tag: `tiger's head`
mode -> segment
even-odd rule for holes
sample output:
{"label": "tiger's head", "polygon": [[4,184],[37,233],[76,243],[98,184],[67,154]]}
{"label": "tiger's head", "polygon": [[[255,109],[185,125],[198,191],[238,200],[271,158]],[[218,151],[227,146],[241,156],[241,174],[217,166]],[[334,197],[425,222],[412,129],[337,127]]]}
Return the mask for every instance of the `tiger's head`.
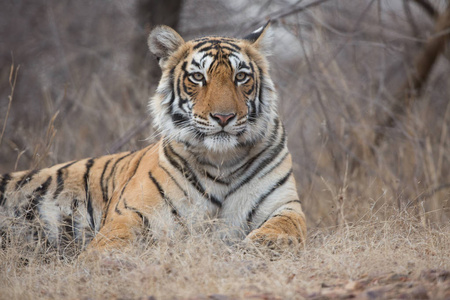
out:
{"label": "tiger's head", "polygon": [[271,38],[268,23],[245,38],[239,39],[220,37],[206,37],[185,42],[177,32],[166,26],[156,27],[150,34],[148,41],[150,50],[158,59],[162,72],[162,77],[150,105],[156,127],[167,137],[195,147],[206,147],[209,151],[220,152],[229,151],[241,145],[252,145],[262,139],[267,133],[268,126],[276,116],[276,93],[268,72],[268,63],[266,57],[269,53]]}

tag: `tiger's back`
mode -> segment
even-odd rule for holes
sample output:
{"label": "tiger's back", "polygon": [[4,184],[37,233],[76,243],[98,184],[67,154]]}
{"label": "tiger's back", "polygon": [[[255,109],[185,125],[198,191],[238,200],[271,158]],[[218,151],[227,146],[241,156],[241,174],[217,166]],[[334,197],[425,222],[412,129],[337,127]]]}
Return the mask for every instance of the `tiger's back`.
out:
{"label": "tiger's back", "polygon": [[158,58],[163,74],[155,95],[150,102],[155,125],[162,133],[161,141],[141,150],[76,161],[37,171],[20,172],[2,175],[0,182],[0,229],[11,227],[19,220],[40,225],[46,238],[52,243],[57,245],[70,240],[80,244],[94,239],[88,246],[92,249],[111,249],[124,247],[143,230],[150,232],[156,239],[160,235],[190,228],[192,224],[212,219],[219,220],[227,227],[225,237],[251,240],[268,245],[305,241],[306,224],[297,193],[284,129],[276,110],[277,95],[269,74],[266,56],[270,42],[268,25],[244,39],[209,37],[186,42],[172,29],[162,26],[154,29],[149,38],[150,51]]}

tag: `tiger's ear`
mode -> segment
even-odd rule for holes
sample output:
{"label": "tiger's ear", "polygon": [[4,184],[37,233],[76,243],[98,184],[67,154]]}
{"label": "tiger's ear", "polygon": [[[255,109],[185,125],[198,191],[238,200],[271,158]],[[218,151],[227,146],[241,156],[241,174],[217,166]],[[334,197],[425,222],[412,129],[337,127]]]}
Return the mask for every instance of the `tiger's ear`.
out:
{"label": "tiger's ear", "polygon": [[243,38],[247,40],[252,43],[252,45],[260,51],[265,55],[267,56],[271,54],[272,50],[272,31],[270,27],[270,25],[271,21],[269,20],[266,24]]}
{"label": "tiger's ear", "polygon": [[148,40],[148,45],[151,53],[155,55],[158,60],[161,67],[166,59],[176,51],[179,47],[185,43],[182,37],[173,29],[165,25],[161,25],[153,29],[150,34]]}

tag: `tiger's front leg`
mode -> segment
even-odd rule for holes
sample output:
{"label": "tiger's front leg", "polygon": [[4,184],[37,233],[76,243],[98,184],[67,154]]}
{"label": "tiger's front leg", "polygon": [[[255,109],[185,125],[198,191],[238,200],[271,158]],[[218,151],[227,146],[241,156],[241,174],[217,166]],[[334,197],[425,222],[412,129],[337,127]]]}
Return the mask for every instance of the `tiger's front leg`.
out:
{"label": "tiger's front leg", "polygon": [[136,237],[136,235],[133,229],[138,226],[138,221],[132,216],[116,216],[115,219],[105,224],[97,234],[88,246],[86,250],[89,252],[96,251],[101,252],[115,250],[122,250],[127,248]]}
{"label": "tiger's front leg", "polygon": [[165,191],[173,190],[174,184],[170,181],[164,179],[165,171],[159,167],[158,160],[152,158],[151,154],[154,153],[154,148],[148,148],[143,150],[136,156],[136,160],[130,163],[130,171],[114,193],[111,199],[106,205],[102,218],[102,225],[100,230],[96,235],[86,250],[89,252],[103,252],[113,250],[126,250],[139,238],[144,237],[148,237],[157,239],[170,233],[180,226],[178,211],[173,205]]}
{"label": "tiger's front leg", "polygon": [[250,232],[246,239],[247,243],[250,241],[258,245],[266,246],[270,248],[285,248],[292,245],[297,245],[305,242],[307,229],[306,224],[305,217],[302,211],[300,201],[296,200],[284,205],[269,216],[270,217],[257,228]]}

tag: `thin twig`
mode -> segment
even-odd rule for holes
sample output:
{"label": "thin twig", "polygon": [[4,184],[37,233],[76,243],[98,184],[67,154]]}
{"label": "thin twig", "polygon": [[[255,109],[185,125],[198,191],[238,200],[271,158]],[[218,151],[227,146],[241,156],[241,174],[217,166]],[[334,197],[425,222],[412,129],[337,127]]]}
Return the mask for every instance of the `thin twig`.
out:
{"label": "thin twig", "polygon": [[146,128],[150,126],[151,122],[150,118],[146,117],[146,118],[139,121],[135,126],[130,129],[113,143],[109,150],[110,153],[116,153],[120,148],[126,144],[137,134]]}
{"label": "thin twig", "polygon": [[9,101],[6,113],[5,119],[3,124],[2,131],[0,137],[0,147],[1,145],[6,127],[7,122],[9,115],[12,103],[14,93],[17,80],[18,73],[20,66],[19,64],[15,70],[14,69],[14,61],[11,65],[10,72],[9,81],[11,92],[9,96],[8,97]]}
{"label": "thin twig", "polygon": [[419,37],[420,36],[420,32],[419,28],[416,23],[413,16],[410,6],[410,1],[406,0],[403,0],[403,9],[407,18],[407,20],[410,25],[412,32],[415,37]]}
{"label": "thin twig", "polygon": [[280,13],[277,17],[276,15],[270,18],[271,20],[275,21],[286,17],[293,14],[297,14],[311,8],[322,4],[331,0],[318,0],[313,2],[312,2],[304,6],[293,9],[293,10],[282,13]]}

